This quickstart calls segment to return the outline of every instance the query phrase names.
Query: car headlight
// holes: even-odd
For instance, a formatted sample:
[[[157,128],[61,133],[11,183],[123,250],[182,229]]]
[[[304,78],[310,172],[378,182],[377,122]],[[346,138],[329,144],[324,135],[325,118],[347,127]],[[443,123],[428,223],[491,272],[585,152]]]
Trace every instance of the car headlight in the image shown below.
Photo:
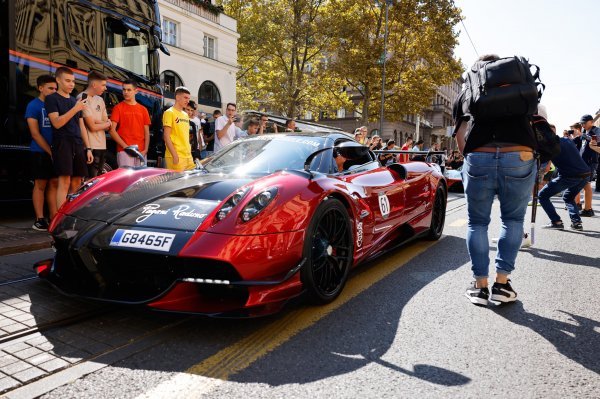
[[[241,222],[247,222],[256,216],[271,203],[274,198],[276,197],[278,190],[276,187],[272,187],[265,190],[256,195],[243,209],[240,214]]]
[[[219,210],[216,215],[216,222],[220,221],[226,218],[231,211],[247,194],[250,190],[250,187],[246,187],[236,192],[223,204]]]

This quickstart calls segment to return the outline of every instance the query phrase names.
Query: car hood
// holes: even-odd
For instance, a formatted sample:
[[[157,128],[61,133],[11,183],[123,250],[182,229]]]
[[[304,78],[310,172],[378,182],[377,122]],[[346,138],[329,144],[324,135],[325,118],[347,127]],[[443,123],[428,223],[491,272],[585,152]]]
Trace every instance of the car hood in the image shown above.
[[[178,230],[194,231],[222,201],[239,188],[253,181],[255,179],[225,176],[220,174],[171,174],[166,177],[162,175],[143,180],[132,185],[120,193],[100,193],[70,215],[85,220],[93,220],[115,225],[171,229]]]

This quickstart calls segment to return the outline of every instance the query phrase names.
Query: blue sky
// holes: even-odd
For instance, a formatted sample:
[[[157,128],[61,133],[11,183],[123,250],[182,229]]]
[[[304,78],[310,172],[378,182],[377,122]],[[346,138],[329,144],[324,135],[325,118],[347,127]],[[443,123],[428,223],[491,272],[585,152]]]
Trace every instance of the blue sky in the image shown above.
[[[479,55],[493,53],[502,56],[522,55],[541,68],[541,79],[547,86],[541,102],[547,106],[549,121],[555,124],[559,134],[584,114],[593,114],[600,109],[600,1],[584,0],[561,1],[557,0],[455,0],[455,4],[463,10],[464,23]],[[478,57],[466,34],[462,24],[458,24],[456,28],[460,32],[459,45],[456,50],[456,55],[469,67]]]

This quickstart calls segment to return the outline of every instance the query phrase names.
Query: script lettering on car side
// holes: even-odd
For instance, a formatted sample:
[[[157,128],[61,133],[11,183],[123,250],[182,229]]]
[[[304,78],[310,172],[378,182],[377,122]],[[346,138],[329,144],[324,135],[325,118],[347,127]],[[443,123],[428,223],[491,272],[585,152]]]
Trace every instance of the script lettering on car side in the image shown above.
[[[356,239],[356,244],[358,249],[360,249],[362,247],[363,239],[363,223],[361,222],[357,222],[356,225],[356,232],[357,230]]]

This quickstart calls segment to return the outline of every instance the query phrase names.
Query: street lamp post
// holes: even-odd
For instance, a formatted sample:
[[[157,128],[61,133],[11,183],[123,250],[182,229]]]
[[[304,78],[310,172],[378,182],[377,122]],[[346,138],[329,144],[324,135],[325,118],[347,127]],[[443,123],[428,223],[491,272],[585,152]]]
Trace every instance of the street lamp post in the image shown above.
[[[388,11],[389,5],[393,0],[384,0],[385,4],[385,12],[384,35],[384,42],[382,60],[382,79],[381,98],[380,121],[380,126],[379,133],[380,137],[383,133],[384,113],[385,87],[385,76],[386,70],[387,52],[388,26]]]

